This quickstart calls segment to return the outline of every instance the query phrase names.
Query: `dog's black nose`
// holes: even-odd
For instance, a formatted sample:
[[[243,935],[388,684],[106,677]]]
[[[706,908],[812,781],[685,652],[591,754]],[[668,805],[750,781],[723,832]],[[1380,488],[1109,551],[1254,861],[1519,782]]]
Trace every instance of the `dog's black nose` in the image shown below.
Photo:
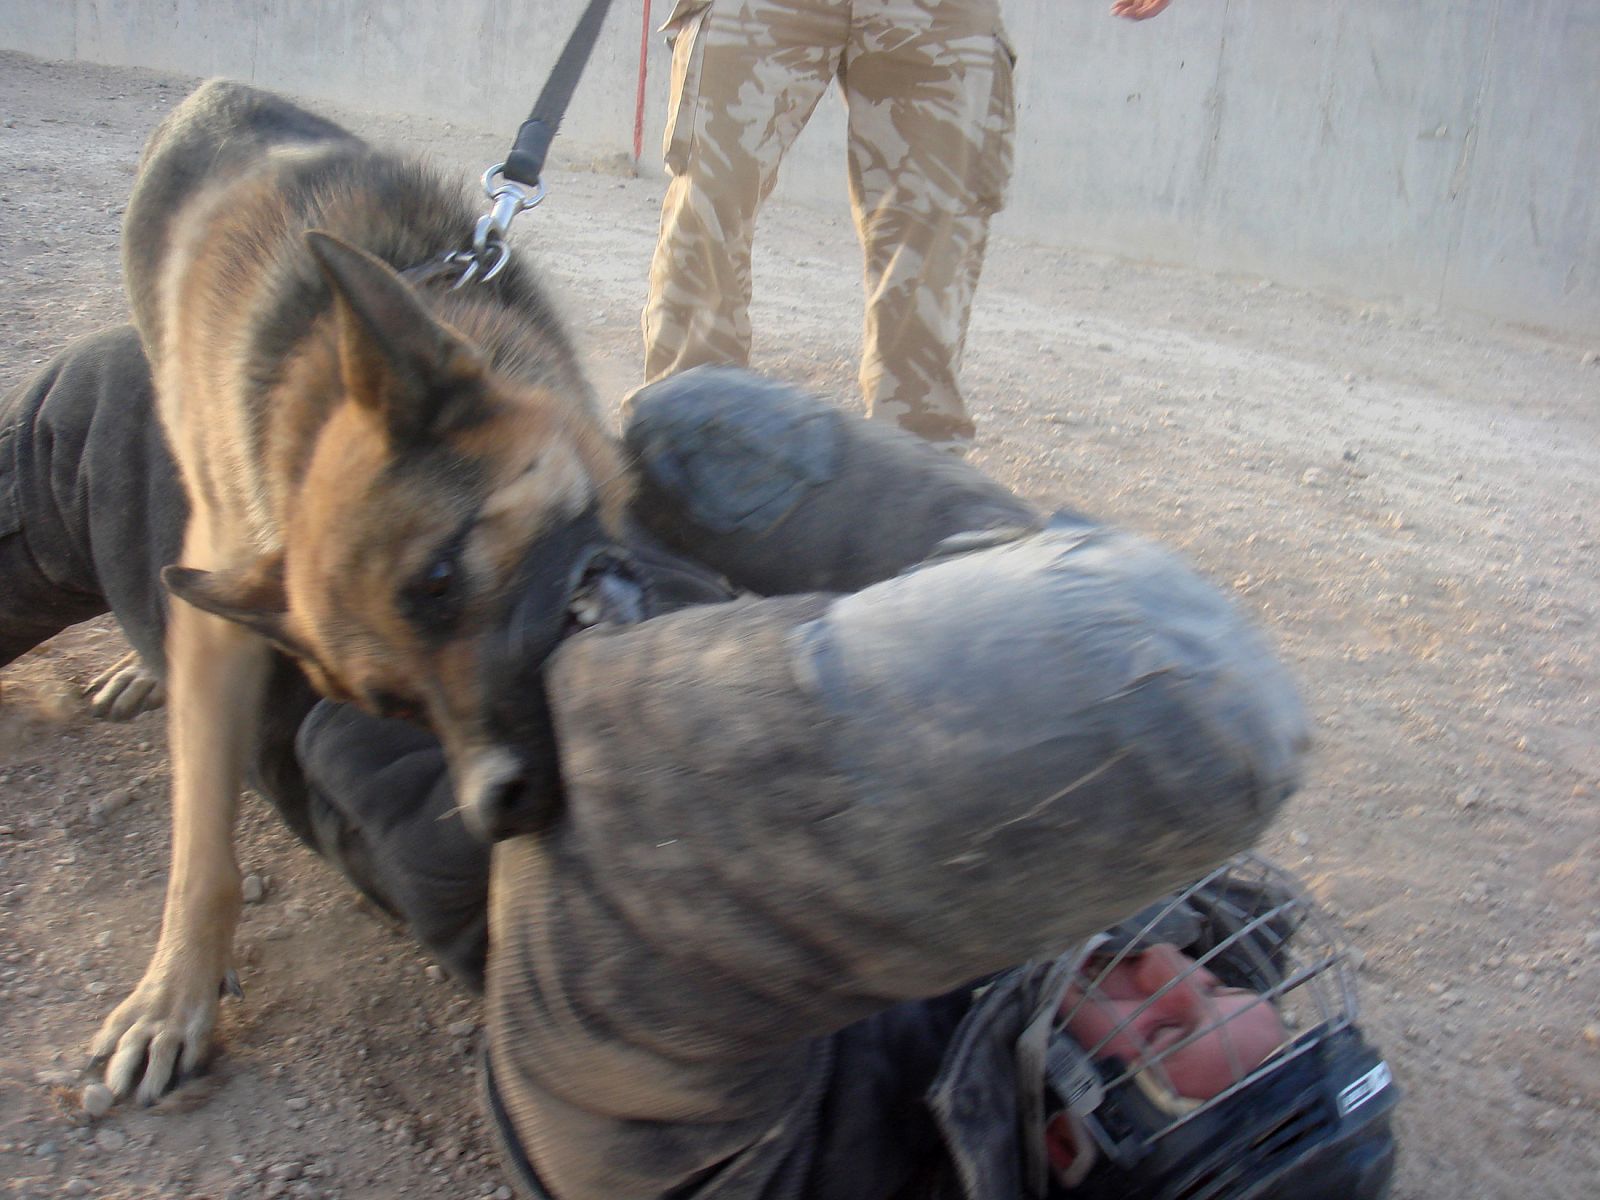
[[[471,831],[489,842],[547,830],[563,804],[558,769],[552,756],[529,761],[501,747],[475,754],[462,771],[458,780],[459,806]]]
[[[525,778],[517,777],[503,782],[489,791],[481,800],[482,810],[489,840],[495,841],[524,834],[537,832],[548,825],[554,810],[547,797],[538,797]]]

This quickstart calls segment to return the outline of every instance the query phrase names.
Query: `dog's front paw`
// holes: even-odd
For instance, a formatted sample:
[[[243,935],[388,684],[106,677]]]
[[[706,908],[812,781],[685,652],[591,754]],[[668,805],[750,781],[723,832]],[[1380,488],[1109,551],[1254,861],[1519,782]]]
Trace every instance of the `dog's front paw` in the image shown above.
[[[161,708],[165,703],[165,692],[162,682],[144,663],[135,651],[129,654],[91,681],[85,691],[91,713],[99,719],[120,722],[130,720],[143,713]]]
[[[134,1094],[138,1103],[148,1105],[205,1064],[217,1015],[219,983],[238,994],[233,972],[159,970],[153,965],[136,990],[108,1016],[91,1045],[91,1064],[105,1063],[105,1083],[118,1099]]]

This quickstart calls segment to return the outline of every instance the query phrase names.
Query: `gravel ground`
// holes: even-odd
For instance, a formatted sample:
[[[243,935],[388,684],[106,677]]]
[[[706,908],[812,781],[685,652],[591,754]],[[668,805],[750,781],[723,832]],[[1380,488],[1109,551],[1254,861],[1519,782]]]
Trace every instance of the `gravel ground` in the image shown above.
[[[1310,780],[1266,844],[1337,914],[1361,949],[1366,1021],[1405,1087],[1399,1200],[1600,1196],[1600,737],[1595,599],[1600,528],[1600,349],[1459,318],[1348,306],[1260,281],[1160,269],[1003,241],[994,246],[972,324],[965,374],[981,436],[973,461],[1036,502],[1082,506],[1180,548],[1264,623],[1301,679],[1320,729]],[[80,688],[124,649],[114,626],[103,620],[69,631],[0,674],[0,1194],[19,1197],[454,1197],[511,1193],[488,1151],[473,1092],[477,1008],[250,802],[242,822],[241,861],[262,883],[240,929],[246,1001],[224,1006],[224,1050],[211,1074],[151,1110],[80,1111],[77,1066],[99,1018],[138,980],[157,928],[167,860],[165,731],[159,715],[112,727],[88,719]],[[193,80],[0,54],[0,324],[7,332],[0,384],[17,384],[70,338],[121,319],[118,223],[143,138]],[[637,380],[637,322],[662,183],[559,158],[545,206],[518,221],[517,242],[547,272],[603,396],[616,399]],[[858,256],[848,222],[777,206],[765,213],[756,263],[756,365],[852,404],[860,310]],[[367,136],[422,148],[474,178],[509,136],[378,114],[334,113]]]

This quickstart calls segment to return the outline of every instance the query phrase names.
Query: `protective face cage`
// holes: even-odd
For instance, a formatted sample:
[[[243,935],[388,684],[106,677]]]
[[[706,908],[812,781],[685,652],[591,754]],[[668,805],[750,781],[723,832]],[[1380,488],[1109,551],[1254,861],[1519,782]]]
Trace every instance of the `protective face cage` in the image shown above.
[[[1053,1194],[1084,1200],[1102,1197],[1177,1200],[1374,1200],[1387,1194],[1396,1156],[1389,1115],[1399,1096],[1387,1065],[1358,1030],[1353,967],[1338,932],[1290,874],[1255,854],[1245,854],[1092,940],[1067,967],[1062,1014],[1047,1047],[1048,1106],[1066,1115],[1082,1153],[1065,1177],[1053,1180]],[[1066,1031],[1083,1008],[1106,998],[1107,984],[1120,964],[1163,942],[1175,946],[1194,961],[1123,1014],[1113,1027],[1085,1045]],[[1136,1032],[1142,1015],[1179,987],[1215,986],[1201,972],[1256,996],[1236,999],[1225,1016],[1215,1005],[1210,1018],[1149,1043]],[[1168,1069],[1184,1050],[1208,1036],[1229,1055],[1232,1083],[1201,1101],[1176,1094]],[[1229,1025],[1270,1004],[1282,1025],[1278,1043],[1257,1065],[1240,1061],[1229,1047]]]

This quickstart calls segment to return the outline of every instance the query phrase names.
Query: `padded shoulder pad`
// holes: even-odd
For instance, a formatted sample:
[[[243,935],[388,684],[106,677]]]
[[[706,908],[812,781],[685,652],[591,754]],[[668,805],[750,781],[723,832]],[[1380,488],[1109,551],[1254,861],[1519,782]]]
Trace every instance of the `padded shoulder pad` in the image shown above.
[[[634,514],[640,524],[675,549],[717,570],[739,586],[764,594],[853,590],[886,579],[920,560],[947,538],[975,531],[1037,529],[1037,512],[966,463],[940,453],[910,434],[856,417],[802,391],[737,368],[702,366],[639,390],[630,403],[624,437],[639,475]]]
[[[839,414],[802,394],[742,370],[730,368],[699,368],[670,378],[641,391],[635,398],[624,437],[644,473],[664,492],[679,500],[688,518],[711,533],[724,534],[742,529],[757,533],[770,529],[812,489],[836,477],[841,457]]]

